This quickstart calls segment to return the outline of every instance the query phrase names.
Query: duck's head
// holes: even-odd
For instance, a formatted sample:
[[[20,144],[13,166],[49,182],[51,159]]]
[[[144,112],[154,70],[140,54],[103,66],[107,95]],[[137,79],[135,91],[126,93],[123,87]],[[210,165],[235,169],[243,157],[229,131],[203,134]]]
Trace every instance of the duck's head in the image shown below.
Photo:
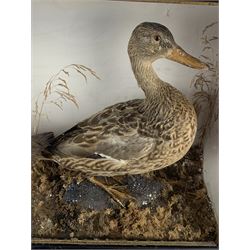
[[[132,33],[131,37],[129,41],[128,49],[128,53],[131,59],[136,58],[140,60],[148,61],[152,62],[160,58],[164,58],[172,60],[185,65],[192,68],[199,69],[207,68],[207,65],[196,58],[190,55],[186,52],[179,46],[175,43],[173,36],[167,27],[157,23],[145,22],[137,26]]]

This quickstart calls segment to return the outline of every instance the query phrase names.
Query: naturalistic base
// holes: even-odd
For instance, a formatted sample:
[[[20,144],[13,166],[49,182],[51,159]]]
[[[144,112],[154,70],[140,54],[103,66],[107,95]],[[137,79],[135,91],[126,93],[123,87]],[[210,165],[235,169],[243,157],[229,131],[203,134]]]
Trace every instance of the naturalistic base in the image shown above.
[[[32,236],[37,239],[95,239],[96,241],[105,239],[128,240],[147,240],[204,242],[208,241],[217,242],[217,224],[203,179],[203,162],[202,151],[200,147],[194,145],[183,159],[176,163],[159,171],[152,172],[146,175],[124,176],[113,178],[96,178],[104,185],[115,189],[124,194],[127,199],[124,207],[114,201],[108,193],[85,178],[84,174],[61,169],[54,162],[41,161],[32,167]]]

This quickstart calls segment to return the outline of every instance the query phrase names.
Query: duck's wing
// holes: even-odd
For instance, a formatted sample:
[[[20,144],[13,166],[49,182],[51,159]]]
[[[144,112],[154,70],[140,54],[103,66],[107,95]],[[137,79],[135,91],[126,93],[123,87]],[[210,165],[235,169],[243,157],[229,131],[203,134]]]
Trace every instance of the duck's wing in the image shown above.
[[[93,158],[111,158],[119,160],[125,160],[139,158],[147,153],[151,149],[155,142],[153,138],[145,136],[140,131],[141,131],[140,127],[144,118],[143,113],[140,108],[143,100],[134,100],[126,102],[120,103],[109,107],[78,124],[57,138],[56,139],[53,146],[57,154],[61,154],[72,157],[74,156],[78,157]]]

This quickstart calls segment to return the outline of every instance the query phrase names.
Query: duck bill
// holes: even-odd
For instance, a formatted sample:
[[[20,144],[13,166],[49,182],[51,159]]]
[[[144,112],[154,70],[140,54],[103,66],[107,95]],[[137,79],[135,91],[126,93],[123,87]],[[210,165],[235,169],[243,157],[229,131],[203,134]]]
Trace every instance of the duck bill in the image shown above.
[[[198,59],[192,56],[186,52],[180,47],[175,47],[177,48],[170,49],[168,52],[166,57],[171,60],[187,66],[196,69],[205,69],[209,67],[204,63]]]

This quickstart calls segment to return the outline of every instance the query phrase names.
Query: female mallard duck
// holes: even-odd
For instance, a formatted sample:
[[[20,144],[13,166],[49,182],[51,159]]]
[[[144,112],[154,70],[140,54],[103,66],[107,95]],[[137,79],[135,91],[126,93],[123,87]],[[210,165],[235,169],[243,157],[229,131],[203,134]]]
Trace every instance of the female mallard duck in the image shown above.
[[[187,152],[193,143],[197,126],[196,114],[193,106],[182,93],[168,83],[162,81],[157,75],[152,67],[152,63],[159,58],[166,58],[196,69],[202,69],[206,67],[204,63],[188,54],[176,44],[170,31],[163,25],[156,23],[144,22],[134,29],[128,44],[128,51],[133,71],[139,86],[145,92],[145,99],[138,99],[116,104],[107,108],[79,123],[69,130],[56,138],[52,146],[54,159],[64,168],[83,172],[88,176],[112,176],[128,174],[141,174],[167,167],[182,158]]]

